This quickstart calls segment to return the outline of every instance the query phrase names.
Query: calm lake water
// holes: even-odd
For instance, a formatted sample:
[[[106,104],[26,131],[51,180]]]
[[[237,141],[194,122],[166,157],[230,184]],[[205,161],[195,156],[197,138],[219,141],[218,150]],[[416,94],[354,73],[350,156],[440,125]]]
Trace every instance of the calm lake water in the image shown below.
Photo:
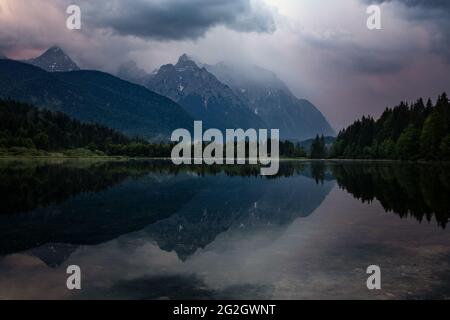
[[[259,177],[259,168],[250,166],[228,167],[176,167],[167,162],[155,161],[103,162],[69,161],[52,162],[22,161],[0,161],[0,299],[101,299],[342,299],[397,299],[450,298],[450,166],[436,164],[283,162],[278,177]],[[66,289],[66,267],[77,264],[82,269],[82,290],[74,292]],[[382,290],[368,291],[366,268],[371,265],[381,266]]]

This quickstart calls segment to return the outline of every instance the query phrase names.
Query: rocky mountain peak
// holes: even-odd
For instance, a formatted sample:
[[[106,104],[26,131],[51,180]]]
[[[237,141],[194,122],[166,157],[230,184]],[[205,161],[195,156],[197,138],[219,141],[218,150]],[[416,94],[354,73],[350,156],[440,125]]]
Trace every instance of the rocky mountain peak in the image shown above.
[[[36,58],[32,59],[27,62],[33,65],[41,68],[49,72],[61,72],[76,71],[81,70],[72,59],[60,48],[55,46],[50,48],[46,51],[40,56]]]
[[[199,119],[204,121],[206,127],[223,128],[228,128],[239,127],[244,128],[255,127],[257,128],[262,127],[262,120],[250,111],[246,106],[244,101],[238,96],[226,85],[221,82],[211,73],[201,65],[200,66],[187,55],[183,54],[175,65],[169,64],[162,66],[157,73],[146,83],[146,87],[177,102],[195,119]]]
[[[185,53],[183,54],[179,57],[178,63],[183,63],[187,61],[193,61],[193,59],[192,59]]]
[[[183,54],[179,59],[175,67],[178,72],[195,71],[200,70],[200,69],[193,59],[188,56],[187,54]]]

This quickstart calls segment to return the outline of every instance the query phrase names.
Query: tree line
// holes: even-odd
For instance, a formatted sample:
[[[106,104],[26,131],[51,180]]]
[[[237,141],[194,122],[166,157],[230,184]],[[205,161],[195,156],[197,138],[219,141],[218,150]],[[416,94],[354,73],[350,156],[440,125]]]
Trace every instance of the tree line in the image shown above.
[[[378,120],[365,116],[340,132],[334,144],[327,144],[324,137],[317,134],[308,153],[300,144],[287,141],[280,141],[280,156],[286,158],[302,158],[323,159],[327,158],[346,159],[450,160],[450,104],[446,93],[442,93],[434,103],[429,99],[425,104],[422,98],[411,104],[403,102],[393,108],[387,108]],[[139,157],[170,157],[175,143],[166,142],[152,143],[140,138],[131,138],[108,127],[93,123],[87,124],[71,118],[63,113],[50,111],[15,101],[0,99],[0,154],[35,154],[61,152],[71,155],[97,155]]]
[[[88,124],[75,120],[64,114],[34,107],[30,105],[10,100],[0,100],[0,153],[24,155],[34,154],[39,155],[47,153],[62,152],[71,155],[97,155],[142,157],[162,157],[170,155],[171,146],[166,144],[152,144],[142,139],[136,138],[130,138],[110,128],[97,124]]]
[[[0,100],[0,154],[25,155],[44,155],[48,153],[63,153],[69,156],[116,156],[166,158],[171,156],[171,152],[176,143],[169,142],[151,143],[143,139],[129,137],[108,127],[93,123],[87,124],[71,118],[63,113],[50,111],[12,100]],[[306,152],[299,144],[295,144],[289,141],[280,141],[280,156],[288,158],[298,158],[307,156]]]
[[[387,108],[379,119],[375,120],[371,117],[364,117],[340,132],[335,142],[326,155],[331,158],[362,159],[435,160],[450,160],[450,104],[446,93],[442,93],[434,104],[429,98],[425,104],[422,98],[411,104],[403,102],[393,108]],[[323,152],[323,146],[319,143],[315,148]]]

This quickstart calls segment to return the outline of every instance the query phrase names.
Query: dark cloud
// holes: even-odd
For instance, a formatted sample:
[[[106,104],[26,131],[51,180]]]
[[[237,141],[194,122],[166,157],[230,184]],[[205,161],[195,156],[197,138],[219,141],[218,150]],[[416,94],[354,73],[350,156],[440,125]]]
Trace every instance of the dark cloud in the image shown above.
[[[217,26],[223,26],[241,32],[252,32],[263,33],[275,31],[275,23],[271,10],[261,2],[249,0],[189,0],[145,0],[123,1],[87,1],[83,0],[80,5],[87,20],[93,27],[109,28],[118,34],[160,40],[173,40],[196,39],[202,36],[211,28]]]
[[[447,0],[375,0],[377,1],[370,0],[366,0],[366,2],[377,3],[379,3],[398,2],[410,7],[420,7],[424,8],[443,9],[450,9],[450,2]]]
[[[403,60],[403,61],[394,57],[385,56],[376,54],[369,53],[361,54],[354,51],[354,56],[350,58],[348,65],[350,68],[359,73],[370,74],[376,75],[377,74],[395,74],[397,73],[406,67],[408,62]]]
[[[400,4],[406,8],[405,14],[408,19],[424,25],[428,30],[431,37],[432,49],[437,53],[443,56],[446,60],[450,62],[450,0],[367,0],[363,0],[368,3],[380,3]]]
[[[357,74],[378,75],[395,74],[404,69],[411,63],[411,56],[406,54],[410,51],[410,48],[406,48],[402,46],[397,47],[387,46],[383,46],[375,48],[369,48],[345,37],[340,35],[335,35],[332,37],[322,38],[314,36],[305,36],[305,41],[316,48],[325,51],[332,60],[330,61],[333,65],[338,66],[342,69],[347,71],[356,72]]]

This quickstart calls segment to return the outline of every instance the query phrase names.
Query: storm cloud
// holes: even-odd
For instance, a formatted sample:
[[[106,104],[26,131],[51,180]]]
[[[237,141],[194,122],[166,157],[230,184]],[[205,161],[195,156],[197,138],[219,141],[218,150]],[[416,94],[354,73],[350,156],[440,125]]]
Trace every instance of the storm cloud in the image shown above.
[[[272,11],[263,2],[250,0],[189,0],[148,0],[124,1],[116,0],[114,1],[81,1],[80,4],[89,24],[95,27],[107,28],[120,35],[131,36],[159,40],[173,40],[196,39],[205,35],[208,30],[217,26],[224,26],[230,29],[241,32],[272,33],[276,28]]]
[[[445,8],[450,9],[450,2],[447,0],[377,0],[376,3],[398,2],[401,3],[407,6],[413,7],[432,8],[437,8],[441,9]],[[375,2],[372,0],[366,0],[366,2]]]
[[[410,58],[406,53],[413,48],[404,43],[395,44],[391,44],[387,46],[378,46],[374,48],[370,48],[367,44],[362,43],[361,39],[351,39],[344,36],[336,35],[332,37],[328,37],[324,38],[316,35],[305,35],[304,39],[307,44],[323,52],[327,52],[331,63],[337,65],[344,70],[359,74],[369,74],[373,75],[394,74],[405,68],[411,63]]]
[[[444,57],[448,61],[450,61],[450,1],[446,0],[377,0],[376,3],[388,3],[394,5],[400,6],[400,10],[405,18],[418,23],[424,24],[430,33],[433,50]]]

